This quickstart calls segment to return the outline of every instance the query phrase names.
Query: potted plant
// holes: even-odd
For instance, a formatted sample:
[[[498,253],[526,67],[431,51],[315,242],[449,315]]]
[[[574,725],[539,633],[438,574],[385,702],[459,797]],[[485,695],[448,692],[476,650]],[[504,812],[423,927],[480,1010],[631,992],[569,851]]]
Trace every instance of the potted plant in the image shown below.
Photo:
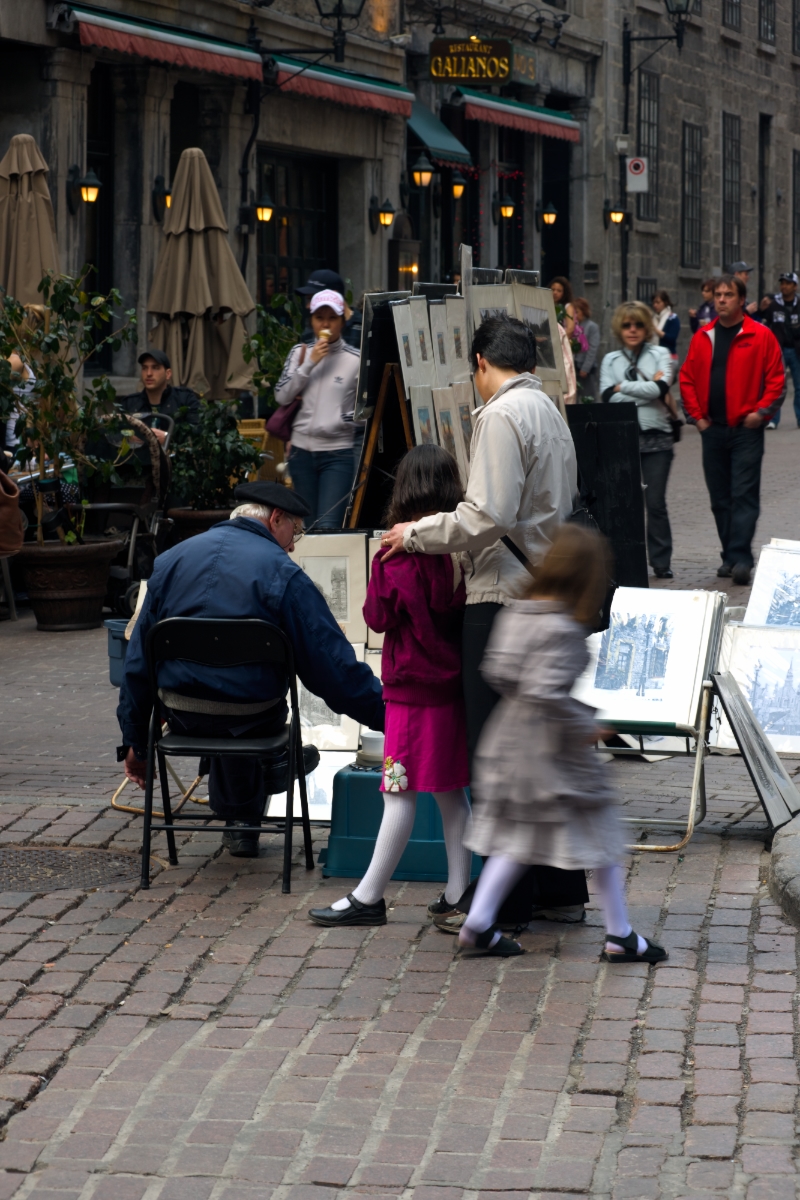
[[[87,267],[80,277],[46,275],[40,283],[43,304],[24,306],[6,294],[0,303],[0,421],[15,417],[18,444],[14,463],[30,470],[35,511],[34,540],[24,543],[20,556],[27,590],[40,630],[92,629],[101,625],[108,570],[122,543],[117,540],[83,538],[82,523],[73,524],[64,501],[65,484],[71,484],[74,499],[92,475],[116,481],[116,467],[132,453],[125,441],[113,457],[103,434],[120,420],[114,409],[115,392],[104,374],[84,383],[84,364],[106,346],[116,349],[135,336],[135,312],[129,309],[115,329],[114,312],[122,307],[122,297],[115,288],[106,295],[84,291]],[[34,383],[24,388],[18,358],[33,373]],[[54,509],[44,502],[48,492],[55,497]]]
[[[201,399],[199,420],[194,425],[186,421],[177,420],[171,445],[172,459],[171,490],[188,501],[190,506],[169,508],[167,515],[175,522],[174,540],[179,541],[206,530],[216,523],[228,518],[234,505],[233,492],[237,485],[259,468],[259,450],[239,433],[234,404],[226,400]]]
[[[242,354],[246,362],[255,364],[253,383],[259,399],[258,409],[259,415],[269,417],[277,406],[273,395],[269,394],[281,376],[286,359],[294,346],[301,340],[303,328],[303,313],[295,298],[284,295],[274,295],[269,309],[258,305],[256,333],[245,341]]]

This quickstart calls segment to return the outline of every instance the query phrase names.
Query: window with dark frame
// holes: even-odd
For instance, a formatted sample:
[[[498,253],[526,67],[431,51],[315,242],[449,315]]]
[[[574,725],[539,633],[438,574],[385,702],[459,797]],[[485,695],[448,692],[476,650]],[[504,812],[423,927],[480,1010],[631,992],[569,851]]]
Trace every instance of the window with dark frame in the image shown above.
[[[681,262],[684,267],[696,268],[701,266],[701,208],[702,186],[702,127],[684,121],[682,139],[682,202],[681,225]]]
[[[723,112],[722,117],[722,265],[726,271],[731,263],[740,259],[741,183],[741,117]]]
[[[722,9],[722,24],[726,27],[735,30],[741,30],[741,0],[723,0]]]
[[[636,283],[636,300],[650,306],[657,288],[657,277],[643,276],[638,276]]]
[[[793,0],[792,9],[792,52],[796,55],[800,55],[800,0]]]
[[[759,0],[758,13],[759,31],[758,35],[759,41],[770,44],[775,42],[776,38],[776,9],[775,0]]]
[[[792,268],[795,269],[800,261],[800,151],[793,150],[792,173]]]
[[[639,219],[654,221],[658,219],[658,154],[659,132],[659,76],[654,72],[640,70],[638,74],[638,154],[648,159],[649,191],[637,195],[637,215]]]

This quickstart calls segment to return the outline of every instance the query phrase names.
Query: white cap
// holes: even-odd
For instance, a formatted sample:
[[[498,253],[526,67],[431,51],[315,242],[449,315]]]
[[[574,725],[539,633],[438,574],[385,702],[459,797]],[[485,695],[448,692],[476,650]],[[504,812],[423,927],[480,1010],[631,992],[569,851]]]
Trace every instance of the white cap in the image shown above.
[[[322,307],[330,307],[339,316],[344,315],[344,298],[337,292],[330,289],[326,289],[316,293],[312,298],[310,302],[310,311],[312,314]]]

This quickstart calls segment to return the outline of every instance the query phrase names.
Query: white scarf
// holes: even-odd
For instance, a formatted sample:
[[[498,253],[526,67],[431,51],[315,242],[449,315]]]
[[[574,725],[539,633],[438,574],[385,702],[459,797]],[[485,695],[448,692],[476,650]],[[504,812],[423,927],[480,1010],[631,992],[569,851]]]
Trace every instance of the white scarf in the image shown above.
[[[655,323],[659,331],[663,332],[667,322],[673,314],[673,310],[670,306],[666,306],[660,313],[654,313]]]

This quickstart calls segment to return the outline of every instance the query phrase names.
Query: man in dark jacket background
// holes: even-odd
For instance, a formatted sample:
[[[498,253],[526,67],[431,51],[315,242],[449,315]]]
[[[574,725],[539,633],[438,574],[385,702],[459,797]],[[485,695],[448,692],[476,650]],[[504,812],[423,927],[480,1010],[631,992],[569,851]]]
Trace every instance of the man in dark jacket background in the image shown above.
[[[695,332],[680,374],[681,397],[687,416],[696,424],[702,439],[703,470],[721,545],[721,563],[716,574],[721,577],[731,576],[737,585],[749,584],[753,564],[752,541],[760,510],[760,484],[764,442],[764,429],[781,403],[785,392],[785,375],[780,348],[769,328],[751,319],[745,312],[746,292],[744,283],[736,277],[726,276],[717,281],[714,294],[717,319]]]
[[[185,411],[185,419],[192,424],[196,424],[200,410],[199,397],[189,388],[172,386],[171,360],[162,350],[154,349],[143,352],[138,359],[141,370],[142,390],[122,399],[126,412],[132,415],[139,413],[154,414],[160,413],[170,417],[174,420],[181,419]],[[154,428],[157,437],[163,442],[166,431]]]
[[[234,493],[239,505],[230,518],[206,533],[187,540],[157,558],[141,613],[130,639],[117,712],[125,749],[125,774],[143,788],[150,710],[145,645],[146,634],[157,622],[172,617],[263,619],[280,627],[292,645],[297,673],[303,685],[335,711],[380,731],[384,720],[381,686],[368,665],[359,662],[317,587],[289,556],[309,509],[299,497],[281,485],[257,482],[238,486]],[[222,671],[180,660],[161,664],[158,681],[163,713],[173,731],[186,736],[270,737],[280,732],[287,720],[286,687],[269,665],[252,665]],[[259,823],[267,794],[257,758],[213,759],[208,784],[212,810],[230,825]],[[234,854],[251,857],[258,853],[258,835],[237,834],[234,827],[224,835],[225,843]]]
[[[760,320],[773,331],[781,348],[784,362],[792,376],[794,395],[794,410],[798,426],[800,428],[800,298],[798,294],[798,275],[791,270],[779,275],[779,292],[772,296],[765,296],[761,302]],[[772,422],[766,428],[778,427],[781,410],[777,410]]]

